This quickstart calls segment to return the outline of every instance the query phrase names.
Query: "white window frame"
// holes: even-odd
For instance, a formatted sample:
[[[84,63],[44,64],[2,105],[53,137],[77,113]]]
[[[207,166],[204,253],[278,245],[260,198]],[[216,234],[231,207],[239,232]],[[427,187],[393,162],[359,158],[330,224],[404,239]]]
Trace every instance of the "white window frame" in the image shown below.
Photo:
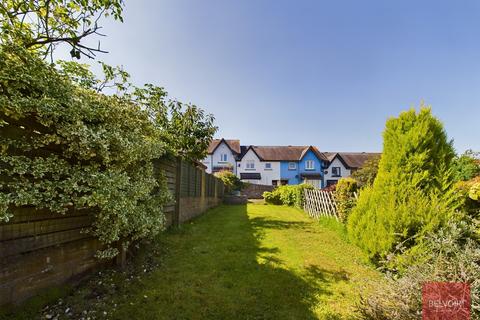
[[[253,160],[246,160],[246,170],[255,170],[255,161]]]
[[[288,170],[296,170],[297,166],[296,162],[289,162],[288,165]]]
[[[228,155],[226,154],[221,154],[220,158],[220,162],[227,162],[228,160]]]
[[[266,164],[265,162],[265,170],[272,170],[272,166],[271,162],[267,162]]]
[[[305,165],[305,170],[315,170],[315,164],[313,160],[306,160]]]

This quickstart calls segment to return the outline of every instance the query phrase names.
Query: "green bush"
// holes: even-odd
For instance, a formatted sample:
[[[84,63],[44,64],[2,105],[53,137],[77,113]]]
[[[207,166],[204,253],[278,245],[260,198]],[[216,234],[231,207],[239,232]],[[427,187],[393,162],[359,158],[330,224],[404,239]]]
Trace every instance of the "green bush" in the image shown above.
[[[463,222],[459,223],[450,223],[444,228],[432,234],[427,235],[422,244],[422,248],[409,258],[409,266],[400,274],[388,273],[385,282],[371,284],[370,293],[363,292],[361,300],[357,307],[359,318],[371,320],[397,319],[401,320],[422,319],[422,285],[426,282],[452,282],[469,283],[471,288],[471,313],[472,319],[480,319],[480,243],[471,237],[475,232],[473,224]]]
[[[219,178],[224,184],[226,193],[231,193],[233,192],[242,190],[242,189],[244,185],[242,181],[234,174],[231,171],[225,170],[215,173],[215,176]]]
[[[418,114],[413,110],[401,113],[399,117],[388,119],[384,133],[384,146],[377,176],[373,185],[362,190],[356,206],[350,214],[347,227],[349,235],[353,242],[366,251],[372,260],[377,261],[383,258],[400,243],[406,241],[405,245],[414,246],[421,235],[440,227],[453,216],[457,198],[451,188],[453,179],[449,170],[454,154],[453,149],[439,120],[432,116],[430,109],[422,107]]]
[[[102,94],[85,83],[75,82],[66,74],[57,70],[54,65],[46,63],[33,52],[16,47],[1,45],[0,50],[0,179],[0,221],[7,221],[11,218],[13,207],[30,206],[64,214],[78,210],[88,209],[94,213],[94,223],[88,231],[106,246],[99,256],[110,257],[118,253],[117,242],[127,245],[130,241],[153,236],[165,228],[163,208],[171,199],[164,176],[155,172],[152,161],[167,154],[184,155],[188,157],[203,156],[207,150],[197,147],[207,145],[214,131],[209,118],[189,107],[185,113],[177,103],[170,114],[165,101],[165,90],[151,86],[128,93],[111,95]],[[174,138],[183,142],[181,146],[169,144]],[[188,127],[188,133],[177,131],[180,126]],[[211,135],[201,133],[210,131]],[[86,74],[96,80],[90,73]]]
[[[455,190],[459,196],[461,200],[461,208],[463,212],[467,213],[470,217],[477,218],[480,216],[480,203],[479,196],[480,176],[479,176],[467,181],[460,181],[455,184]]]
[[[299,208],[303,208],[304,190],[307,189],[313,189],[314,187],[308,184],[302,184],[298,185],[286,185],[280,186],[276,188],[271,192],[264,192],[263,196],[266,202],[272,204],[280,205],[295,206]]]
[[[352,177],[357,181],[358,187],[370,186],[374,184],[373,183],[378,173],[378,169],[380,158],[380,156],[378,156],[368,160],[363,164],[361,168],[356,171],[352,173]]]
[[[471,150],[467,150],[464,154],[456,157],[453,162],[452,167],[454,178],[457,181],[465,181],[470,180],[475,177],[480,175],[480,164],[478,158],[480,154]]]
[[[275,192],[275,190],[271,191],[273,192],[266,191],[263,193],[263,197],[266,203],[277,205],[281,205],[282,203],[280,199],[280,194],[279,192]]]
[[[358,190],[358,185],[356,180],[352,178],[343,178],[338,181],[335,191],[334,191],[338,214],[340,221],[344,223],[346,222],[351,211],[356,204],[355,192],[359,191]]]

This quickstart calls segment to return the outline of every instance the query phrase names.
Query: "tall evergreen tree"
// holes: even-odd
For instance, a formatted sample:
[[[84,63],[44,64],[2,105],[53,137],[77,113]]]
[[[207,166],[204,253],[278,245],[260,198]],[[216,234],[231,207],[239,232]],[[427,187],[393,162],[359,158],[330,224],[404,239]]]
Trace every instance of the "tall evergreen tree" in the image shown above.
[[[383,258],[400,244],[407,246],[412,246],[420,239],[422,234],[439,226],[452,215],[453,204],[450,189],[453,180],[449,169],[455,154],[451,142],[447,141],[447,137],[441,122],[432,115],[430,108],[422,106],[418,113],[414,110],[404,112],[397,118],[388,119],[383,135],[384,141],[383,151],[379,166],[378,174],[373,185],[362,190],[357,205],[351,213],[348,223],[348,229],[351,239],[366,251],[374,261]]]

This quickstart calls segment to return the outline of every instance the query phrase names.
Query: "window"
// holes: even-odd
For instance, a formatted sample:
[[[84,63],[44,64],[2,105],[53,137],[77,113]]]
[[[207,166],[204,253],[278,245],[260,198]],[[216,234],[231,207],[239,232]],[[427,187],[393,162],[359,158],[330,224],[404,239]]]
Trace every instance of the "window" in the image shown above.
[[[294,162],[289,162],[288,167],[289,170],[295,170],[296,168],[296,163]]]
[[[228,154],[221,154],[221,160],[219,161],[223,162],[227,162],[227,158],[228,160],[227,155]]]
[[[314,170],[315,168],[314,161],[312,160],[307,160],[305,164],[305,169],[308,170]]]
[[[254,160],[247,160],[246,163],[246,169],[249,170],[254,170],[255,168],[255,164]]]
[[[271,163],[267,163],[269,162],[265,163],[265,169],[268,170],[272,170],[272,166]]]
[[[335,177],[340,177],[341,175],[341,168],[339,167],[332,167],[332,176]]]

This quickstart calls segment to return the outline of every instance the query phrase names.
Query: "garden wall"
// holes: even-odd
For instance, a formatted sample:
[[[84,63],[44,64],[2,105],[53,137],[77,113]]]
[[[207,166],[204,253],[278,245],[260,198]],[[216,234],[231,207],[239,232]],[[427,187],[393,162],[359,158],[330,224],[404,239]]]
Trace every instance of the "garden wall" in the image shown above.
[[[7,223],[0,223],[0,305],[8,303],[18,303],[35,294],[42,289],[78,279],[86,273],[105,264],[111,264],[111,261],[101,262],[93,256],[101,246],[99,242],[84,231],[93,222],[93,210],[72,210],[65,215],[55,214],[46,210],[37,210],[31,207],[16,208],[14,218]],[[223,185],[220,180],[200,169],[188,163],[172,158],[164,158],[154,162],[156,174],[165,176],[169,189],[174,196],[175,200],[164,208],[167,220],[167,226],[177,225],[199,215],[208,209],[219,204],[223,196]]]
[[[263,192],[267,192],[265,191],[271,192],[275,187],[271,185],[248,184],[241,192],[242,194],[247,196],[247,198],[252,199],[263,199]]]

